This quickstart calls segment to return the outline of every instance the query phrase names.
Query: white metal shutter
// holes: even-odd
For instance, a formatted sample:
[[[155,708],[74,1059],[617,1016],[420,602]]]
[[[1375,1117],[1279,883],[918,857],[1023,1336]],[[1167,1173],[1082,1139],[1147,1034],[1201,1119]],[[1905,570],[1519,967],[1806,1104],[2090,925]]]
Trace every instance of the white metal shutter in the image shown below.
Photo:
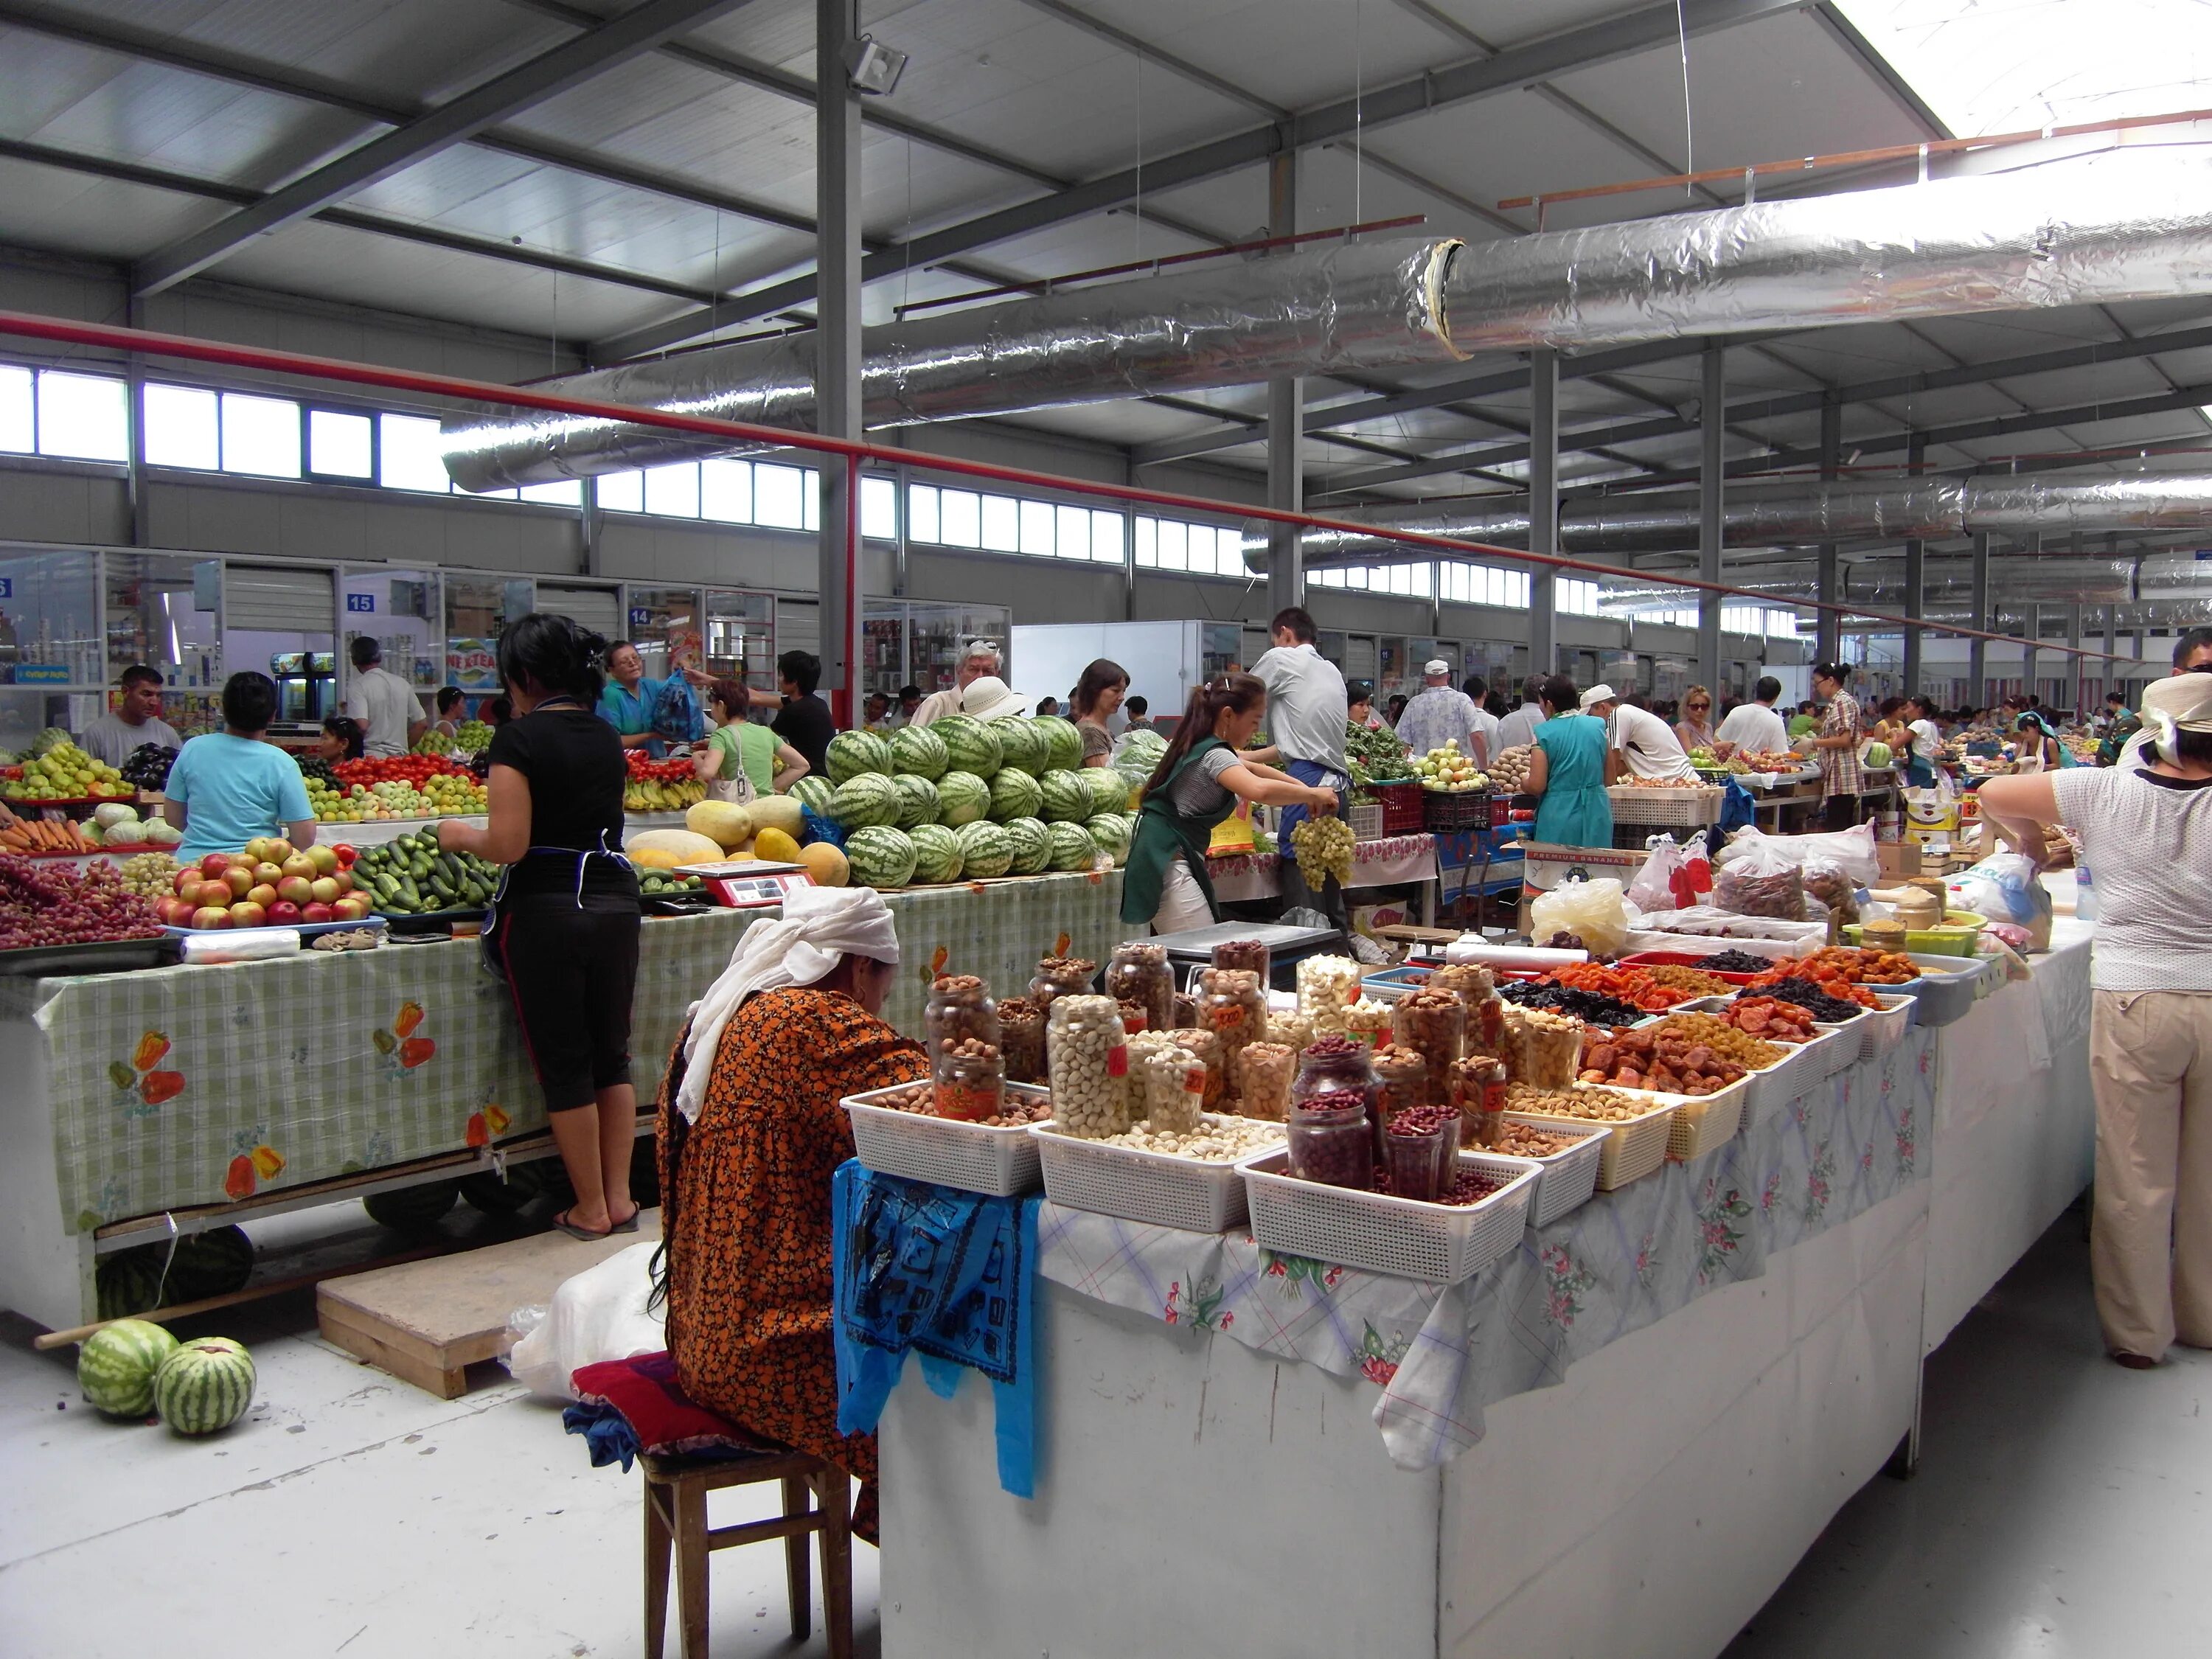
[[[775,613],[776,630],[775,645],[779,653],[797,649],[820,655],[820,605],[817,602],[779,598]]]
[[[1364,680],[1372,684],[1376,681],[1379,672],[1379,648],[1376,636],[1351,634],[1346,638],[1343,674],[1347,680]]]
[[[537,585],[537,607],[542,611],[566,616],[582,628],[599,634],[611,642],[626,637],[618,591],[609,587],[565,586],[541,580]]]
[[[227,627],[233,630],[283,634],[331,634],[336,622],[333,575],[328,570],[231,564],[224,571],[224,595]]]

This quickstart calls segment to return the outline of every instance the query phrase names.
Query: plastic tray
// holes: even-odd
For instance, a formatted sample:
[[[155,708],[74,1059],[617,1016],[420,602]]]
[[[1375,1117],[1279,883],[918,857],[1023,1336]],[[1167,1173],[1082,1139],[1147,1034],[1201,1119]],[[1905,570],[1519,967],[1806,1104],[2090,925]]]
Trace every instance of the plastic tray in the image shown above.
[[[1675,1103],[1677,1109],[1669,1130],[1666,1156],[1674,1161],[1689,1163],[1711,1154],[1734,1138],[1749,1116],[1749,1094],[1741,1082],[1705,1097],[1656,1096]]]
[[[181,945],[166,933],[146,939],[76,943],[0,951],[0,976],[52,977],[129,970],[174,964],[179,958]]]
[[[1655,1103],[1650,1111],[1633,1119],[1598,1123],[1610,1132],[1603,1144],[1596,1186],[1601,1191],[1615,1190],[1658,1170],[1667,1159],[1676,1102],[1682,1097],[1614,1089],[1633,1098],[1649,1098]],[[1597,1123],[1595,1120],[1515,1111],[1505,1115],[1547,1127]]]
[[[1907,1028],[1919,1021],[1921,1012],[1917,1000],[1912,996],[1877,994],[1881,1007],[1869,1011],[1858,1023],[1863,1030],[1861,1058],[1876,1059],[1893,1050],[1901,1042]]]
[[[1988,969],[1981,960],[1911,954],[1910,959],[1922,969],[1921,977],[1898,986],[1878,988],[1881,992],[1900,994],[1916,1000],[1917,1024],[1933,1028],[1947,1025],[1966,1017],[1980,994],[1980,976]]]
[[[1267,1249],[1437,1285],[1457,1283],[1483,1270],[1514,1247],[1521,1237],[1542,1168],[1532,1160],[1462,1151],[1459,1165],[1511,1177],[1499,1190],[1471,1206],[1449,1206],[1299,1180],[1283,1173],[1289,1154],[1284,1147],[1255,1156],[1237,1167],[1247,1188],[1253,1238]]]
[[[1693,788],[1657,788],[1617,785],[1607,787],[1614,823],[1657,826],[1699,827],[1717,822],[1725,790],[1710,786]]]
[[[1046,1124],[1030,1130],[1041,1150],[1045,1190],[1054,1204],[1157,1225],[1202,1233],[1218,1233],[1246,1223],[1249,1204],[1237,1162],[1210,1163],[1077,1138]]]
[[[1011,1196],[1033,1191],[1042,1183],[1038,1146],[1025,1126],[996,1127],[902,1111],[871,1103],[914,1085],[904,1085],[848,1097],[842,1102],[851,1121],[857,1155],[864,1165],[879,1172],[994,1196]],[[1008,1097],[1032,1100],[1049,1097],[1048,1091],[1041,1086],[1009,1083],[1005,1087]]]
[[[1511,1113],[1503,1115],[1510,1120],[1528,1121],[1548,1132],[1574,1137],[1577,1145],[1559,1152],[1530,1160],[1542,1170],[1529,1208],[1528,1226],[1544,1227],[1583,1205],[1594,1194],[1601,1168],[1604,1145],[1613,1132],[1608,1125],[1562,1119],[1529,1119]]]

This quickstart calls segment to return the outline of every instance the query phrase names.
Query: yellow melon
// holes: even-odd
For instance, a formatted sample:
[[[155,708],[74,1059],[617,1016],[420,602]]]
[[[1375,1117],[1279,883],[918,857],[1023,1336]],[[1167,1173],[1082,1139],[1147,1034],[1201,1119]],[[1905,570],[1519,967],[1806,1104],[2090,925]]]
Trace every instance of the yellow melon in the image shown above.
[[[661,868],[671,868],[684,865],[720,861],[725,856],[722,846],[709,836],[686,830],[657,829],[627,835],[623,849],[634,864]]]
[[[795,839],[782,830],[770,828],[759,830],[753,841],[754,857],[765,861],[796,863],[800,861],[801,849]]]
[[[849,872],[847,859],[841,849],[828,842],[817,842],[798,850],[796,860],[805,867],[815,884],[826,887],[843,887],[849,883]]]

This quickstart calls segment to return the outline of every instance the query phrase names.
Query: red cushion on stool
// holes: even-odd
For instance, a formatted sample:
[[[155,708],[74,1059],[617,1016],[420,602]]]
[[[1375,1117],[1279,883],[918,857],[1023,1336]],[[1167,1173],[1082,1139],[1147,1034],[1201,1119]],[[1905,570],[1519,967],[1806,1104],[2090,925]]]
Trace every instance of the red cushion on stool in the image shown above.
[[[572,1386],[581,1402],[607,1406],[625,1419],[643,1452],[661,1456],[716,1450],[757,1453],[785,1450],[689,1400],[678,1385],[673,1356],[665,1351],[581,1366],[572,1374]]]

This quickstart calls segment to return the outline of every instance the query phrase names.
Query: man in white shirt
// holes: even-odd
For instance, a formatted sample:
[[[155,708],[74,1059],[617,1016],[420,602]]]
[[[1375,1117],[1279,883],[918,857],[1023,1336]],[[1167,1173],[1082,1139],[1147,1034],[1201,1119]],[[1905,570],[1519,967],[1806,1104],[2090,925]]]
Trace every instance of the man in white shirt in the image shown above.
[[[1396,735],[1417,757],[1449,744],[1480,766],[1486,762],[1476,722],[1474,704],[1466,694],[1450,686],[1449,665],[1436,659],[1424,665],[1424,689],[1411,700],[1397,724]]]
[[[382,666],[381,646],[374,637],[357,635],[349,644],[349,656],[355,672],[345,712],[363,723],[366,732],[365,752],[369,757],[391,757],[406,753],[428,726],[420,702],[406,682]]]
[[[1498,740],[1501,722],[1499,718],[1491,714],[1485,706],[1487,691],[1486,681],[1480,675],[1469,675],[1462,683],[1461,688],[1474,706],[1475,731],[1481,742],[1485,765],[1488,757],[1501,752],[1501,746]]]
[[[907,723],[921,727],[962,712],[962,696],[969,685],[981,678],[1000,675],[1000,651],[991,641],[978,639],[969,641],[964,653],[956,670],[954,687],[936,692],[920,702]]]
[[[1350,780],[1345,759],[1348,697],[1341,672],[1316,652],[1317,629],[1309,612],[1293,605],[1277,613],[1271,624],[1272,648],[1261,656],[1251,671],[1267,687],[1268,700],[1264,723],[1273,739],[1272,746],[1254,754],[1261,763],[1276,764],[1306,785],[1332,788],[1339,793],[1340,813]],[[1348,916],[1340,884],[1333,875],[1326,878],[1322,894],[1311,895],[1290,854],[1291,830],[1308,815],[1305,807],[1281,808],[1278,836],[1282,856],[1277,870],[1284,908],[1314,908],[1348,932]]]
[[[1580,711],[1606,720],[1607,726],[1607,781],[1610,785],[1629,773],[1645,779],[1696,778],[1696,772],[1676,736],[1665,721],[1647,710],[1623,703],[1611,686],[1601,684],[1583,695]]]
[[[1715,735],[1715,752],[1723,759],[1733,753],[1785,753],[1790,748],[1786,723],[1773,707],[1783,691],[1778,678],[1767,675],[1755,684],[1753,700],[1738,705],[1727,714]]]
[[[1540,702],[1541,676],[1532,676],[1522,685],[1522,703],[1500,720],[1492,754],[1501,754],[1508,750],[1533,744],[1536,730],[1546,719]]]
[[[96,718],[78,737],[78,745],[95,760],[118,769],[140,745],[153,743],[179,750],[184,739],[161,719],[163,680],[155,669],[136,664],[125,671],[119,679],[120,698],[116,708]]]

